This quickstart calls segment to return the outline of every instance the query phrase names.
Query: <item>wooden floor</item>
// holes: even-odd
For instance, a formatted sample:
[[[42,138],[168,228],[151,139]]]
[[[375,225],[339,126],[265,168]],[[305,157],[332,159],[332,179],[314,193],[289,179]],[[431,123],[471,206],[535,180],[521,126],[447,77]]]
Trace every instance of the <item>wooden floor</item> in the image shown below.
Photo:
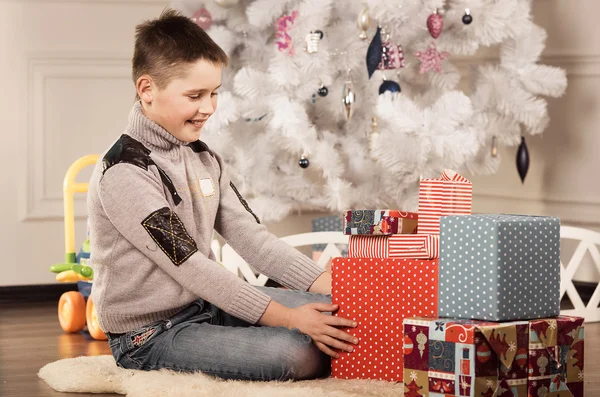
[[[110,354],[107,343],[93,340],[86,333],[66,334],[60,329],[56,316],[57,305],[55,301],[49,303],[13,304],[0,307],[0,397],[74,396],[116,396],[112,394],[65,394],[54,391],[37,377],[38,370],[47,363],[63,358],[75,357],[83,355],[97,355]],[[586,325],[585,336],[585,390],[588,397],[600,396],[600,323]]]

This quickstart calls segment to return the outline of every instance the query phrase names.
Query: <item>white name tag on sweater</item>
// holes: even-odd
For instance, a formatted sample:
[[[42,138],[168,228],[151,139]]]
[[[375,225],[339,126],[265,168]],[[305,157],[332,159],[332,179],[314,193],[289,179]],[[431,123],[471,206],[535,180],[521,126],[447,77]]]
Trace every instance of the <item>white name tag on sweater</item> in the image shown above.
[[[199,181],[202,194],[204,197],[213,196],[215,193],[215,189],[214,184],[211,178],[204,178]]]

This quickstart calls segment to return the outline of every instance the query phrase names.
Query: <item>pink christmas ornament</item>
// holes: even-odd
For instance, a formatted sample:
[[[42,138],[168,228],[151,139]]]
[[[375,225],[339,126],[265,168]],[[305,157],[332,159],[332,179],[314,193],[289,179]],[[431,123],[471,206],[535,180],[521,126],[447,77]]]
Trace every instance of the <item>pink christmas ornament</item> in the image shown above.
[[[275,44],[276,44],[278,50],[282,52],[287,50],[289,55],[294,55],[295,53],[293,45],[291,36],[288,34],[288,30],[293,26],[295,20],[299,14],[298,11],[294,11],[289,15],[285,15],[279,18],[275,24],[276,34]]]
[[[212,17],[209,11],[205,8],[202,8],[198,10],[192,15],[191,20],[193,21],[200,27],[204,30],[209,30],[212,25]]]
[[[443,29],[443,19],[441,15],[439,15],[437,9],[427,18],[427,27],[429,32],[433,38],[437,39],[441,33]]]
[[[406,66],[405,62],[403,49],[401,45],[394,45],[389,42],[385,42],[387,43],[383,43],[382,54],[382,59],[378,67],[379,70],[386,70],[397,69],[402,68]]]
[[[449,52],[439,52],[436,47],[435,43],[432,41],[425,52],[415,52],[415,56],[421,61],[420,70],[420,74],[423,74],[433,69],[434,70],[441,74],[442,72],[442,61],[449,56]]]

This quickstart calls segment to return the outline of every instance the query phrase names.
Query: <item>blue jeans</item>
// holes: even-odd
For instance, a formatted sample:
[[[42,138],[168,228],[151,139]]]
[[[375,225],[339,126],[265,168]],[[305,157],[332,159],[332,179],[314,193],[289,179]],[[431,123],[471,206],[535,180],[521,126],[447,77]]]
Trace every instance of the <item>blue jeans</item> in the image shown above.
[[[155,370],[163,368],[184,372],[198,371],[226,379],[258,380],[262,381],[311,379],[328,376],[330,371],[330,358],[316,347],[309,336],[302,333],[297,329],[290,330],[284,327],[257,326],[239,319],[200,299],[170,318],[121,335],[108,335],[110,348],[118,365],[123,368],[143,370]],[[315,302],[331,303],[331,296],[299,291],[274,288],[257,287],[275,300],[288,307],[296,307]]]

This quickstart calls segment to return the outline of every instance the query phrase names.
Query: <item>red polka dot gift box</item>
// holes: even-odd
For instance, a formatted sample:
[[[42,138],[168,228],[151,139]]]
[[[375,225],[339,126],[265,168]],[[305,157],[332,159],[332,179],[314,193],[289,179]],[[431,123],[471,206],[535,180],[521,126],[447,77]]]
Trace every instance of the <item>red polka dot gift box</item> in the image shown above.
[[[400,382],[403,378],[403,337],[402,322],[404,318],[418,316],[437,317],[438,260],[357,258],[334,258],[332,265],[332,302],[339,305],[339,309],[334,315],[358,321],[358,328],[342,329],[358,338],[360,343],[354,346],[354,352],[339,352],[341,357],[332,360],[332,377],[346,379],[370,379]]]
[[[577,317],[560,316],[554,318],[507,322],[502,323],[442,318],[408,318],[404,320],[404,339],[403,344],[405,397],[412,396],[442,397],[446,396],[493,397],[568,397],[584,397],[584,335],[583,318]]]

